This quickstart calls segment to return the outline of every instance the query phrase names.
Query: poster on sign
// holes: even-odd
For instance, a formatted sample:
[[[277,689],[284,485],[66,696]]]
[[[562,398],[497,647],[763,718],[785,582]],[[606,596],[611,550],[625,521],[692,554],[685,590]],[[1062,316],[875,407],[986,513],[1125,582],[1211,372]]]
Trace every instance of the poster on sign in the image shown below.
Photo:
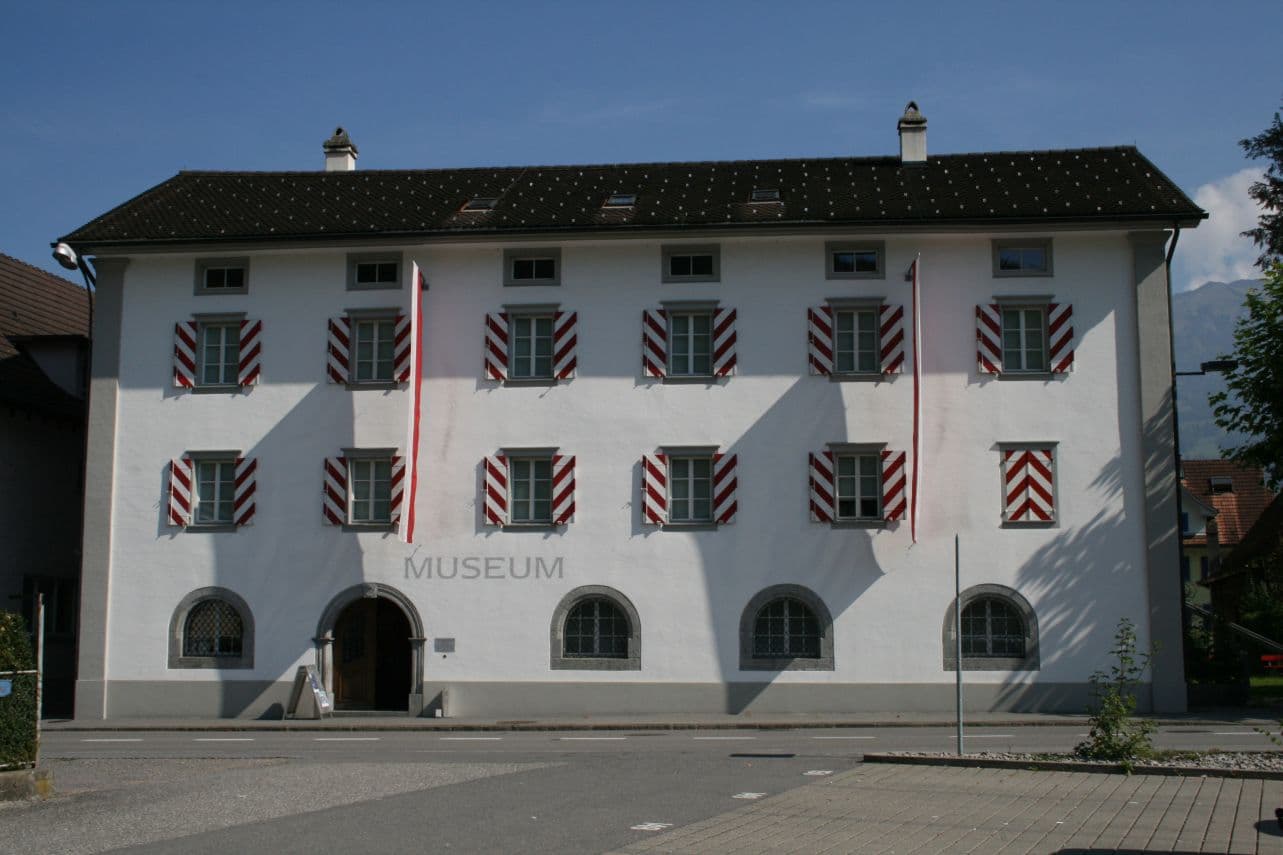
[[[333,714],[333,702],[325,689],[314,666],[300,666],[297,671],[288,706],[285,714],[286,718],[300,718],[317,719]]]

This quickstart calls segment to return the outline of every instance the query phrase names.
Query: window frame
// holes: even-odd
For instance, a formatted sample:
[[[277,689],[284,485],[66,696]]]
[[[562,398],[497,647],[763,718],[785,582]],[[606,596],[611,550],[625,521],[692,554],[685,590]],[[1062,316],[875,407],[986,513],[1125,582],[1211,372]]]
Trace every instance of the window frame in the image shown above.
[[[231,532],[237,530],[235,519],[235,475],[236,463],[242,456],[241,450],[188,450],[182,456],[191,462],[192,472],[191,506],[190,519],[183,531],[200,532]],[[200,466],[205,463],[212,463],[232,466],[232,518],[225,521],[199,522],[197,518],[199,507],[201,503],[199,496],[199,478]]]
[[[210,319],[197,321],[196,374],[194,388],[220,391],[239,388],[240,336],[240,321],[228,318],[216,320]],[[216,382],[208,382],[205,378],[206,367],[210,367],[206,357],[206,331],[214,329],[224,330],[229,333],[219,345],[221,359],[219,360],[220,374],[224,373],[230,365],[234,377],[229,381],[225,379]],[[227,339],[233,337],[236,341],[236,360],[230,364],[226,360],[228,348]]]
[[[667,490],[666,527],[716,527],[714,484],[715,456],[716,452],[708,452],[686,449],[671,452],[665,449]],[[705,463],[708,468],[707,479],[697,479],[692,466],[690,475],[685,479],[692,490],[697,480],[706,480],[708,496],[702,500],[692,493],[683,499],[674,499],[674,488],[678,481],[673,469],[678,461],[689,463]],[[684,520],[675,518],[673,509],[675,501],[685,501],[690,509],[697,502],[702,501],[707,503],[708,513],[706,517],[695,517],[689,514]]]
[[[550,670],[597,670],[610,671],[641,670],[641,624],[636,608],[626,596],[614,588],[598,585],[591,585],[575,588],[562,597],[552,613],[550,628]],[[629,624],[629,633],[626,657],[566,657],[565,652],[565,624],[572,610],[581,603],[591,599],[606,599],[621,611]]]
[[[237,670],[253,668],[255,636],[253,614],[246,601],[236,593],[226,588],[213,586],[193,590],[180,600],[172,613],[169,630],[168,669],[196,669]],[[185,636],[188,618],[195,607],[210,600],[221,600],[231,606],[240,618],[242,626],[241,654],[237,656],[184,656]]]
[[[826,241],[824,259],[826,280],[880,280],[886,278],[886,260],[885,241],[849,240],[845,241]],[[834,258],[838,253],[865,253],[873,251],[876,255],[876,271],[835,271]]]
[[[742,611],[740,622],[740,652],[739,671],[834,671],[834,628],[831,614],[821,597],[809,588],[795,584],[780,584],[764,588],[752,597]],[[799,601],[814,614],[820,633],[820,645],[819,656],[814,658],[760,657],[755,654],[756,624],[759,613],[768,605],[783,598]]]
[[[661,283],[715,283],[720,282],[721,267],[720,244],[680,245],[661,245]],[[711,257],[711,274],[684,275],[671,273],[672,258],[677,257],[707,255]]]
[[[882,378],[881,351],[881,312],[882,300],[875,301],[845,302],[830,301],[829,305],[833,315],[833,368],[829,376],[839,378]],[[851,352],[854,366],[852,370],[840,370],[839,365],[838,325],[840,316],[848,313],[853,316],[853,348]],[[859,317],[865,314],[871,316],[872,322],[873,344],[872,348],[873,366],[866,370],[858,367],[861,350],[859,346]]]
[[[405,271],[404,253],[397,251],[391,252],[372,252],[348,253],[346,257],[346,286],[348,291],[402,290]],[[357,265],[395,263],[397,267],[395,281],[388,283],[383,282],[363,283],[357,281]]]
[[[544,286],[555,287],[561,285],[562,273],[562,252],[560,247],[544,247],[522,248],[504,248],[503,255],[503,287],[533,287]],[[538,261],[550,259],[553,263],[553,273],[552,277],[536,278],[517,278],[514,273],[514,264],[519,261]]]
[[[1025,655],[1021,657],[983,657],[962,655],[962,671],[1040,671],[1039,631],[1036,613],[1030,603],[1015,589],[1003,585],[986,583],[973,586],[963,591],[960,598],[963,611],[976,600],[991,599],[1003,600],[1015,609],[1023,624],[1025,636]],[[943,659],[943,671],[957,670],[956,601],[951,599],[946,609],[942,631]]]
[[[1000,375],[1044,377],[1051,376],[1049,337],[1049,299],[1035,298],[999,298],[997,302],[999,309],[999,334],[1002,357],[1002,370]],[[1021,318],[1021,329],[1022,345],[1020,349],[1022,363],[1027,361],[1028,348],[1022,343],[1029,329],[1024,323],[1025,319],[1024,313],[1032,311],[1039,312],[1041,320],[1040,334],[1042,339],[1041,354],[1044,365],[1042,368],[1010,367],[1007,362],[1006,334],[1008,329],[1005,324],[1006,314],[1010,311],[1020,312]]]
[[[992,274],[994,278],[1054,277],[1053,239],[1049,237],[1031,237],[1029,238],[997,238],[991,239]],[[1021,267],[1017,270],[1004,270],[1001,266],[1001,255],[1004,250],[1028,250],[1030,249],[1041,249],[1044,255],[1045,265],[1043,269]]]
[[[250,258],[245,255],[235,257],[207,257],[195,259],[194,272],[194,294],[198,296],[227,295],[248,295],[250,275]],[[211,270],[238,268],[242,269],[242,285],[234,288],[220,287],[212,288],[207,286],[207,272]]]
[[[351,329],[351,343],[349,353],[349,367],[347,384],[349,388],[394,388],[398,385],[396,381],[396,310],[381,310],[351,310],[347,312],[348,322]],[[358,355],[362,324],[375,324],[388,323],[391,327],[390,340],[392,344],[392,351],[388,361],[388,378],[358,379],[360,361]],[[380,341],[376,335],[372,348],[372,364],[376,369],[381,361],[374,349]]]
[[[529,306],[521,307],[505,306],[505,311],[508,316],[509,335],[507,380],[517,385],[528,384],[544,385],[555,381],[556,353],[555,338],[558,306]],[[546,319],[550,323],[547,337],[548,345],[548,373],[535,373],[533,369],[537,357],[534,351],[539,336],[531,334],[532,352],[525,358],[531,361],[532,373],[518,376],[516,368],[519,357],[517,353],[518,325],[523,321],[535,322]]]
[[[392,521],[391,498],[391,482],[393,458],[397,456],[397,450],[393,448],[343,448],[342,455],[346,468],[347,488],[343,529],[347,531],[394,531],[397,525]],[[378,463],[385,462],[389,465],[388,490],[388,520],[357,520],[354,515],[355,503],[355,463]]]
[[[667,304],[665,308],[667,324],[667,363],[665,367],[665,378],[677,381],[708,381],[716,378],[715,369],[715,319],[717,311],[716,306],[694,305],[683,306]],[[678,340],[674,321],[680,317],[689,319],[705,318],[708,324],[706,357],[708,362],[708,370],[704,372],[689,371],[680,373],[675,370],[676,344]],[[684,336],[692,346],[691,351],[686,355],[689,361],[687,366],[693,369],[696,356],[694,349],[696,334],[689,329]]]
[[[880,450],[841,448],[834,448],[834,512],[833,523],[838,524],[874,524],[885,522],[883,500],[881,461]],[[859,472],[860,461],[872,460],[874,468],[875,490],[872,497],[876,506],[876,513],[872,516],[859,514],[858,510],[861,499],[865,498],[860,491],[860,483],[866,476]],[[856,502],[857,511],[856,515],[843,515],[840,510],[843,499],[841,484],[844,477],[856,479],[857,495],[851,498]],[[852,476],[843,476],[840,471],[841,463],[843,459],[857,461],[857,472]]]
[[[505,527],[524,528],[548,528],[554,526],[553,513],[554,498],[553,493],[553,453],[542,450],[527,451],[515,450],[505,450],[504,457],[508,472],[508,522]],[[546,516],[518,520],[514,510],[518,501],[516,497],[516,486],[519,479],[517,470],[519,465],[526,465],[530,467],[531,496],[525,503],[532,507],[541,501],[534,496],[534,488],[539,481],[546,481],[547,496],[544,501],[548,507]],[[545,464],[547,468],[547,477],[543,479],[538,478],[535,473],[536,464]]]

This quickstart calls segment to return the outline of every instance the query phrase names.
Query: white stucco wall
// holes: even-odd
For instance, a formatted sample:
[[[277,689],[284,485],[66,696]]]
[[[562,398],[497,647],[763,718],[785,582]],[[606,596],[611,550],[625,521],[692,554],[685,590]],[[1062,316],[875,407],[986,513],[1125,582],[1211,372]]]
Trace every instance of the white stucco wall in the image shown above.
[[[416,603],[429,637],[455,637],[455,654],[427,656],[428,681],[536,681],[946,683],[954,678],[942,668],[941,624],[953,593],[953,535],[960,534],[964,586],[986,583],[1015,587],[1034,606],[1041,630],[1040,672],[972,672],[969,681],[1081,682],[1103,664],[1118,618],[1132,617],[1146,639],[1146,597],[1131,257],[1125,234],[1080,232],[1056,235],[1054,278],[993,279],[989,234],[886,238],[886,280],[825,281],[822,236],[722,239],[720,284],[660,284],[660,241],[566,241],[559,287],[502,288],[502,244],[405,247],[427,275],[417,544],[407,547],[393,534],[349,533],[320,523],[321,460],[345,447],[406,446],[406,391],[353,391],[324,382],[325,320],[351,307],[406,306],[408,291],[347,292],[342,250],[253,253],[249,295],[193,296],[191,256],[138,256],[131,261],[125,279],[109,616],[108,680],[290,679],[296,665],[314,662],[312,640],[321,612],[336,592],[367,579],[398,587]],[[922,254],[924,448],[918,544],[911,544],[907,522],[881,531],[835,530],[808,519],[806,458],[829,442],[881,442],[906,450],[911,444],[912,370],[883,383],[837,383],[807,374],[806,309],[838,296],[881,296],[908,305],[910,288],[901,278],[916,251]],[[661,444],[714,444],[739,455],[739,514],[735,523],[707,533],[662,531],[639,524],[638,459]],[[976,370],[974,306],[998,295],[1047,295],[1074,305],[1076,371],[1062,380],[1012,382],[979,377]],[[716,386],[667,385],[640,375],[640,320],[643,309],[682,298],[715,298],[738,310],[738,373]],[[477,506],[480,460],[504,446],[556,446],[577,457],[577,516],[558,531],[501,532],[482,527]],[[739,614],[756,591],[779,582],[805,585],[824,599],[835,620],[835,671],[774,673],[738,671]],[[579,312],[578,377],[550,388],[508,388],[482,378],[482,315],[521,302],[554,303]],[[198,449],[238,449],[259,461],[256,523],[235,533],[201,534],[164,526],[165,468],[170,458]],[[548,620],[565,592],[587,584],[613,586],[633,600],[642,622],[642,671],[550,671]],[[263,322],[262,382],[248,394],[202,396],[170,386],[173,323],[197,312],[242,311]],[[227,586],[249,601],[257,627],[252,671],[168,670],[166,637],[173,608],[192,589],[211,585]],[[1002,529],[998,441],[1058,442],[1059,525],[1049,529]],[[406,558],[560,559],[561,579],[451,579],[407,577]]]

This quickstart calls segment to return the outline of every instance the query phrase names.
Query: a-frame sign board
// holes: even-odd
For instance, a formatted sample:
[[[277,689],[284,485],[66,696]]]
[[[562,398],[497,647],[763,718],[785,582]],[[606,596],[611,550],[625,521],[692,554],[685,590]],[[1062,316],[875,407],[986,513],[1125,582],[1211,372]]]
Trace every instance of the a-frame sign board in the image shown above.
[[[314,666],[300,666],[297,670],[285,717],[295,719],[319,719],[333,714],[333,704],[330,696],[323,686]]]

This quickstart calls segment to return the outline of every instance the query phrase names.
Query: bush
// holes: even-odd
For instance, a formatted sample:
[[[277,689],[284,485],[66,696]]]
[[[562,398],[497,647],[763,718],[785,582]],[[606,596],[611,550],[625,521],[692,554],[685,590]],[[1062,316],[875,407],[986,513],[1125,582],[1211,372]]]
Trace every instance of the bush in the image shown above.
[[[31,765],[35,761],[37,744],[36,725],[36,675],[24,675],[0,674],[0,680],[12,680],[12,691],[10,695],[0,699],[0,768],[11,768]],[[23,619],[17,614],[0,611],[0,673],[35,669],[33,653]]]
[[[1088,739],[1075,746],[1075,753],[1083,759],[1118,762],[1129,768],[1132,761],[1150,756],[1153,752],[1151,737],[1156,727],[1154,722],[1134,717],[1137,701],[1135,690],[1150,664],[1155,648],[1145,653],[1138,653],[1135,628],[1130,619],[1123,618],[1118,625],[1111,654],[1116,659],[1108,674],[1098,671],[1091,676],[1093,703]]]

